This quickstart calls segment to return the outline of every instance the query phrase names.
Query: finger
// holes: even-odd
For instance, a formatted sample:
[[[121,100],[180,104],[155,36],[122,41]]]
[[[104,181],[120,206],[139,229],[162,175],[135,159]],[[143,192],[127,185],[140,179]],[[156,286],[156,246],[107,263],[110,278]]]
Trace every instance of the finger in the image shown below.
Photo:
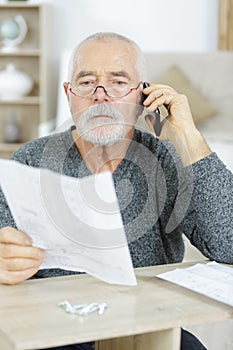
[[[145,100],[143,104],[147,107],[151,105],[151,103],[152,103],[158,99],[163,96],[174,96],[178,94],[173,90],[171,89],[158,89],[151,91],[151,92]]]
[[[26,234],[14,228],[10,227],[5,227],[1,229],[0,230],[0,243],[10,243],[18,245],[31,245],[32,243],[32,241],[30,237]]]
[[[13,285],[21,282],[33,276],[38,270],[37,268],[33,268],[31,269],[20,271],[0,271],[0,283],[4,284]]]
[[[149,94],[145,100],[144,99],[143,105],[147,107],[148,106],[154,101],[163,95],[163,92],[160,90],[156,91],[153,91]]]
[[[163,84],[159,84],[149,83],[150,85],[147,87],[143,89],[143,93],[144,92],[147,94],[151,93],[153,90],[157,90],[160,89],[165,91],[165,90],[173,92],[176,92],[176,90],[170,86],[168,85]]]
[[[162,95],[151,102],[151,104],[147,106],[147,110],[148,112],[152,112],[156,110],[158,108],[163,105],[168,109],[169,109],[169,104],[170,106],[171,102],[175,95],[173,94],[168,94],[164,95],[164,94]]]
[[[4,265],[3,269],[0,262],[1,269],[5,270],[6,271],[20,271],[32,269],[38,269],[42,262],[42,260],[38,260],[25,258],[13,258],[9,259],[4,259]]]
[[[35,247],[31,246],[19,246],[11,244],[0,244],[0,257],[4,259],[15,258],[26,258],[39,260],[44,258],[44,251],[40,248]]]
[[[162,94],[162,93],[166,93],[177,94],[177,91],[171,87],[166,85],[158,84],[153,84],[148,87],[143,89],[143,93],[148,96],[154,93],[158,95],[158,96]]]

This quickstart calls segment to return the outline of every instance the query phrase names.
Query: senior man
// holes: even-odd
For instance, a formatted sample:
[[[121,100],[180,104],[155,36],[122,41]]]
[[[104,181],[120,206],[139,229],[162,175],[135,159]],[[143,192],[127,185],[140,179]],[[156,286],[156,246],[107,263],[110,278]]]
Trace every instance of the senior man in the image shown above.
[[[233,176],[226,168],[216,154],[212,152],[195,126],[186,96],[178,93],[171,87],[155,83],[143,88],[146,73],[143,54],[137,45],[126,37],[113,33],[97,33],[84,40],[74,51],[69,73],[69,80],[64,85],[74,124],[69,130],[32,141],[21,147],[11,158],[28,166],[48,168],[73,177],[80,177],[105,171],[111,171],[115,186],[130,252],[134,267],[138,267],[178,262],[182,261],[184,250],[182,231],[206,257],[220,262],[233,263]],[[45,253],[42,249],[32,246],[30,238],[25,233],[18,231],[3,194],[1,192],[0,251],[0,283],[15,284],[31,277],[48,277],[67,274],[72,272],[57,269],[39,270]],[[134,128],[141,110],[142,94],[146,95],[143,104],[149,113],[164,105],[169,115],[162,121],[162,129],[159,138]],[[199,341],[183,330],[181,345],[181,349],[205,349]],[[92,344],[67,346],[66,349],[89,349]],[[153,132],[153,114],[148,114],[145,120]]]

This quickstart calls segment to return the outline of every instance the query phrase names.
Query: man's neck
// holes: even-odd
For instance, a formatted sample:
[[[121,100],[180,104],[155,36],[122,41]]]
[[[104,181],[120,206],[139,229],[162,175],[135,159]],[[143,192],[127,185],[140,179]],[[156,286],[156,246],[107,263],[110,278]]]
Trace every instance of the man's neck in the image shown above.
[[[82,157],[86,165],[92,173],[99,173],[105,171],[109,171],[113,173],[121,162],[125,156],[133,137],[133,130],[128,134],[126,138],[110,146],[97,146],[85,140],[77,134],[76,129],[72,131],[72,135],[75,145]]]

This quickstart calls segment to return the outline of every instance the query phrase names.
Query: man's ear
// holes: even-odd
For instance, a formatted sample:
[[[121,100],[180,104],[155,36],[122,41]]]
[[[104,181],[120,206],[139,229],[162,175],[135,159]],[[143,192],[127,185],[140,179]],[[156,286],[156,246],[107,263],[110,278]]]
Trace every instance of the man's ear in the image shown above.
[[[67,99],[69,95],[68,84],[67,82],[64,82],[63,85],[64,90],[67,97]]]
[[[64,82],[63,85],[64,90],[67,98],[70,109],[71,109],[71,102],[70,93],[68,87],[68,83],[66,82]]]

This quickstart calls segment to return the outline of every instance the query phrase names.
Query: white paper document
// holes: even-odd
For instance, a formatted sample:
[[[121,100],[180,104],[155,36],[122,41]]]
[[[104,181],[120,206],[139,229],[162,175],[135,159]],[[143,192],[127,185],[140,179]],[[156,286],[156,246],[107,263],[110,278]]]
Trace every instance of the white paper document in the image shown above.
[[[42,169],[26,166],[14,161],[0,160],[0,183],[18,229],[26,233],[32,238],[33,244],[46,250],[46,256],[41,268],[58,268],[75,271],[86,272],[100,279],[110,283],[133,285],[137,284],[128,247],[111,173],[107,172],[78,179],[59,174],[46,169]]]
[[[198,293],[203,294],[209,297],[232,306],[233,306],[233,269],[232,267],[216,263],[217,262],[212,262],[205,264],[197,264],[193,266],[187,268],[179,269],[172,270],[165,273],[159,274],[156,276],[158,277],[177,284],[184,287],[192,290]]]

